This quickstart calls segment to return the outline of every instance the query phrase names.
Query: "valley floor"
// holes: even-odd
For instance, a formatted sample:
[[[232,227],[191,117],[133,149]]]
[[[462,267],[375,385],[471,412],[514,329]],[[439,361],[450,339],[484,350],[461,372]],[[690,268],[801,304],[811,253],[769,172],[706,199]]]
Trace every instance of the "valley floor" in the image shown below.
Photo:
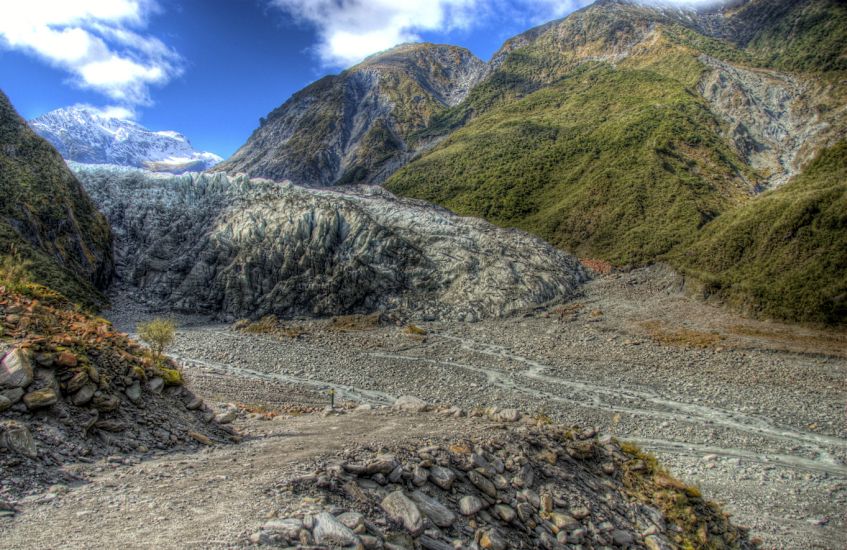
[[[700,486],[705,496],[723,504],[737,524],[750,526],[767,548],[841,548],[847,535],[847,426],[845,420],[847,365],[845,335],[746,320],[684,297],[678,277],[660,267],[603,277],[586,286],[584,296],[562,308],[504,320],[470,324],[426,323],[427,336],[409,335],[402,326],[358,326],[344,332],[328,321],[286,322],[287,334],[249,334],[200,319],[184,318],[172,355],[184,363],[192,388],[212,402],[242,402],[262,409],[295,404],[322,406],[328,403],[327,389],[335,388],[337,400],[387,404],[400,395],[415,395],[430,402],[453,404],[467,410],[486,406],[510,407],[570,424],[591,427],[636,442],[655,454],[677,477]],[[165,547],[164,541],[181,540],[187,546],[231,545],[256,528],[271,505],[266,489],[305,458],[364,441],[459,432],[468,429],[467,421],[433,416],[382,415],[378,412],[322,418],[315,415],[239,422],[238,428],[258,436],[239,445],[191,454],[163,456],[131,466],[81,465],[94,482],[61,497],[34,501],[12,523],[0,526],[0,537],[21,547],[48,547],[53,524],[82,548],[115,545]],[[129,331],[143,315],[122,307],[112,315],[118,327]],[[87,515],[103,517],[97,534],[85,529]]]

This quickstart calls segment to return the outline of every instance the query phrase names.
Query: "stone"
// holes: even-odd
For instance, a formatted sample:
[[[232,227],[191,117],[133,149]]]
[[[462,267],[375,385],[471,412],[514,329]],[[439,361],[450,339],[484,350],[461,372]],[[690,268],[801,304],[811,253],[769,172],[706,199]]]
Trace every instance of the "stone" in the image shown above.
[[[6,423],[2,426],[3,430],[0,442],[8,449],[19,454],[32,458],[36,458],[38,454],[35,442],[28,428],[24,424],[13,421]]]
[[[615,545],[622,547],[628,547],[633,544],[634,540],[633,535],[626,531],[618,529],[614,529],[611,533],[612,540]]]
[[[438,487],[444,490],[450,490],[456,478],[456,474],[451,469],[433,464],[429,471],[429,480]]]
[[[205,435],[198,432],[193,431],[189,431],[187,434],[189,437],[200,443],[204,445],[212,445],[212,441]]]
[[[71,379],[66,383],[65,388],[67,394],[72,394],[77,392],[84,386],[89,382],[89,377],[87,371],[80,371],[73,375]]]
[[[571,531],[582,526],[573,516],[558,512],[552,512],[549,516],[550,521],[555,525],[558,530]]]
[[[136,380],[126,388],[125,393],[127,397],[133,404],[137,405],[141,403],[142,397],[142,390],[139,382],[140,381]]]
[[[58,396],[56,392],[53,388],[44,388],[44,389],[33,391],[28,393],[23,396],[23,400],[28,409],[32,410],[49,407],[58,401]]]
[[[55,355],[51,353],[38,353],[35,357],[35,362],[39,365],[43,367],[50,367],[54,366],[55,360]]]
[[[76,367],[78,364],[78,358],[72,353],[68,351],[61,351],[57,356],[55,360],[56,365],[60,367],[69,368]]]
[[[13,388],[0,391],[0,395],[6,397],[12,404],[16,403],[21,400],[25,392],[22,388]]]
[[[110,412],[118,409],[120,405],[121,401],[117,396],[106,394],[98,396],[96,394],[92,401],[92,405],[98,410],[102,412]]]
[[[337,516],[338,520],[347,527],[355,532],[359,530],[363,530],[365,525],[365,518],[361,513],[355,512],[346,512]]]
[[[415,490],[411,495],[411,499],[415,502],[422,513],[432,521],[436,526],[444,528],[452,526],[456,519],[455,514],[448,508],[436,499],[426,494],[419,490]]]
[[[322,545],[333,546],[348,546],[358,544],[358,539],[352,530],[339,521],[331,514],[327,512],[321,512],[314,517],[314,525],[312,533],[315,543]]]
[[[431,537],[424,534],[419,537],[418,542],[423,549],[428,550],[456,550],[454,546]]]
[[[0,412],[7,410],[12,407],[13,403],[12,402],[9,398],[4,395],[0,395]]]
[[[540,496],[540,510],[543,512],[548,514],[552,512],[553,508],[553,498],[549,493],[545,493]]]
[[[393,407],[397,409],[415,412],[425,412],[428,408],[428,404],[424,401],[416,397],[405,395],[397,398],[393,405]]]
[[[482,509],[483,505],[482,501],[478,497],[471,495],[466,495],[461,498],[459,502],[460,513],[466,516],[471,516],[477,514]]]
[[[391,493],[382,500],[381,507],[394,522],[402,525],[411,535],[416,536],[422,532],[423,528],[423,518],[417,505],[400,489]]]
[[[514,509],[510,506],[505,504],[497,504],[494,508],[495,513],[503,522],[510,523],[515,520],[517,514]]]
[[[524,464],[517,475],[512,478],[512,485],[518,488],[531,488],[534,482],[534,472],[532,468],[529,464]]]
[[[571,509],[569,514],[578,520],[584,519],[590,515],[590,511],[585,507],[579,506],[581,507],[576,507]]]
[[[492,481],[484,476],[476,470],[472,470],[468,472],[468,477],[472,484],[476,486],[481,491],[492,498],[496,498],[497,494],[497,490]]]
[[[98,388],[92,383],[88,383],[84,385],[72,396],[71,401],[75,406],[83,406],[89,403],[92,399]]]
[[[523,523],[528,523],[534,517],[535,513],[535,509],[529,504],[525,502],[520,502],[522,503],[517,504],[516,509],[518,516]]]
[[[480,538],[479,543],[480,547],[487,550],[505,550],[508,548],[508,544],[505,538],[501,535],[497,529],[492,528],[484,532]]]
[[[121,432],[126,430],[126,426],[122,421],[114,420],[107,419],[105,420],[100,420],[95,422],[94,427],[100,430],[111,432]]]
[[[413,477],[412,481],[414,485],[420,487],[426,484],[429,475],[427,469],[419,465],[416,465],[413,470]]]
[[[161,394],[165,384],[164,380],[160,377],[154,377],[147,384],[148,388],[152,393],[157,394]]]
[[[220,414],[215,417],[215,421],[221,424],[228,424],[234,421],[238,416],[237,410],[229,410]]]
[[[201,397],[195,397],[188,402],[185,406],[187,410],[197,410],[202,407],[204,403]]]
[[[282,535],[290,540],[297,540],[300,530],[304,528],[302,520],[294,518],[287,518],[285,519],[272,519],[265,523],[262,527],[263,530],[268,532]]]
[[[510,408],[512,409],[503,409],[497,413],[497,419],[504,422],[517,422],[521,417],[521,413],[516,409]]]
[[[16,348],[6,355],[0,362],[0,386],[4,386],[12,388],[24,388],[33,382],[33,370],[31,362],[31,355],[29,351],[21,348]]]
[[[676,547],[664,538],[658,535],[651,535],[644,538],[643,542],[645,546],[648,550],[671,550]]]

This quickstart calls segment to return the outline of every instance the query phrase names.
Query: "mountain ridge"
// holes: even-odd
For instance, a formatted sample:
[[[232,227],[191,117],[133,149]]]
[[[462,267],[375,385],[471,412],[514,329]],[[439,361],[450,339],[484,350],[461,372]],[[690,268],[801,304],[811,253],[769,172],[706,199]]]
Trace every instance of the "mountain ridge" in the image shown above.
[[[29,121],[30,126],[40,135],[52,143],[66,160],[88,164],[109,164],[147,169],[156,172],[181,173],[189,171],[201,171],[211,168],[224,159],[212,153],[195,150],[183,134],[172,131],[152,131],[133,121],[109,116],[94,108],[83,106],[72,106],[51,111]]]
[[[370,161],[349,163],[352,170],[341,171],[330,160],[307,171],[267,171],[246,158],[267,155],[276,145],[270,132],[264,145],[253,138],[242,148],[239,163],[223,163],[221,169],[272,178],[283,175],[303,184],[384,183],[391,191],[443,205],[462,215],[479,216],[503,226],[524,229],[581,256],[634,265],[681,258],[675,251],[693,245],[712,221],[754,200],[762,191],[790,184],[823,150],[836,146],[847,134],[847,90],[842,77],[842,61],[847,58],[847,34],[836,25],[847,18],[847,7],[831,0],[746,0],[704,9],[653,7],[642,3],[613,0],[596,3],[508,39],[485,66],[475,70],[473,83],[456,104],[442,104],[400,137],[392,124],[376,124],[353,145],[370,152]],[[326,143],[345,135],[333,115],[312,126],[288,127],[296,139],[327,155]],[[308,101],[315,112],[327,105],[316,91],[337,89],[338,77],[328,77],[293,96],[274,116],[288,111],[294,103]],[[415,47],[405,46],[367,58],[361,66],[377,65],[385,58],[395,63]],[[750,311],[778,311],[782,318],[812,321],[823,318],[761,304]],[[838,254],[831,244],[822,243],[828,258]],[[414,96],[401,95],[388,102],[392,106]]]

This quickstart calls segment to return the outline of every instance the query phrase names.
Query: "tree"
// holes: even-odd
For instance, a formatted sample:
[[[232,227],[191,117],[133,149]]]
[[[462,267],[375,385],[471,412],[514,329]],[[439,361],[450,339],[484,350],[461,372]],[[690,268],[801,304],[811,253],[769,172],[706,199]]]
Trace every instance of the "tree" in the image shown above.
[[[156,364],[161,365],[164,351],[174,340],[176,325],[174,321],[160,318],[156,318],[146,323],[137,324],[137,332],[142,341],[146,342],[153,353]]]

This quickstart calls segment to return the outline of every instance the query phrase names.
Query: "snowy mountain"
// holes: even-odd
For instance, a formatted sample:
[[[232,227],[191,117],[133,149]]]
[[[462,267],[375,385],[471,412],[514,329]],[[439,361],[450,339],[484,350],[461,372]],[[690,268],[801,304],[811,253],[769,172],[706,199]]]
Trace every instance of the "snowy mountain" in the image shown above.
[[[185,136],[173,131],[152,131],[132,121],[112,117],[94,108],[83,106],[75,106],[55,110],[29,121],[31,127],[54,146],[66,160],[89,164],[108,164],[141,168],[156,172],[181,173],[206,170],[223,160],[219,155],[195,150]]]

